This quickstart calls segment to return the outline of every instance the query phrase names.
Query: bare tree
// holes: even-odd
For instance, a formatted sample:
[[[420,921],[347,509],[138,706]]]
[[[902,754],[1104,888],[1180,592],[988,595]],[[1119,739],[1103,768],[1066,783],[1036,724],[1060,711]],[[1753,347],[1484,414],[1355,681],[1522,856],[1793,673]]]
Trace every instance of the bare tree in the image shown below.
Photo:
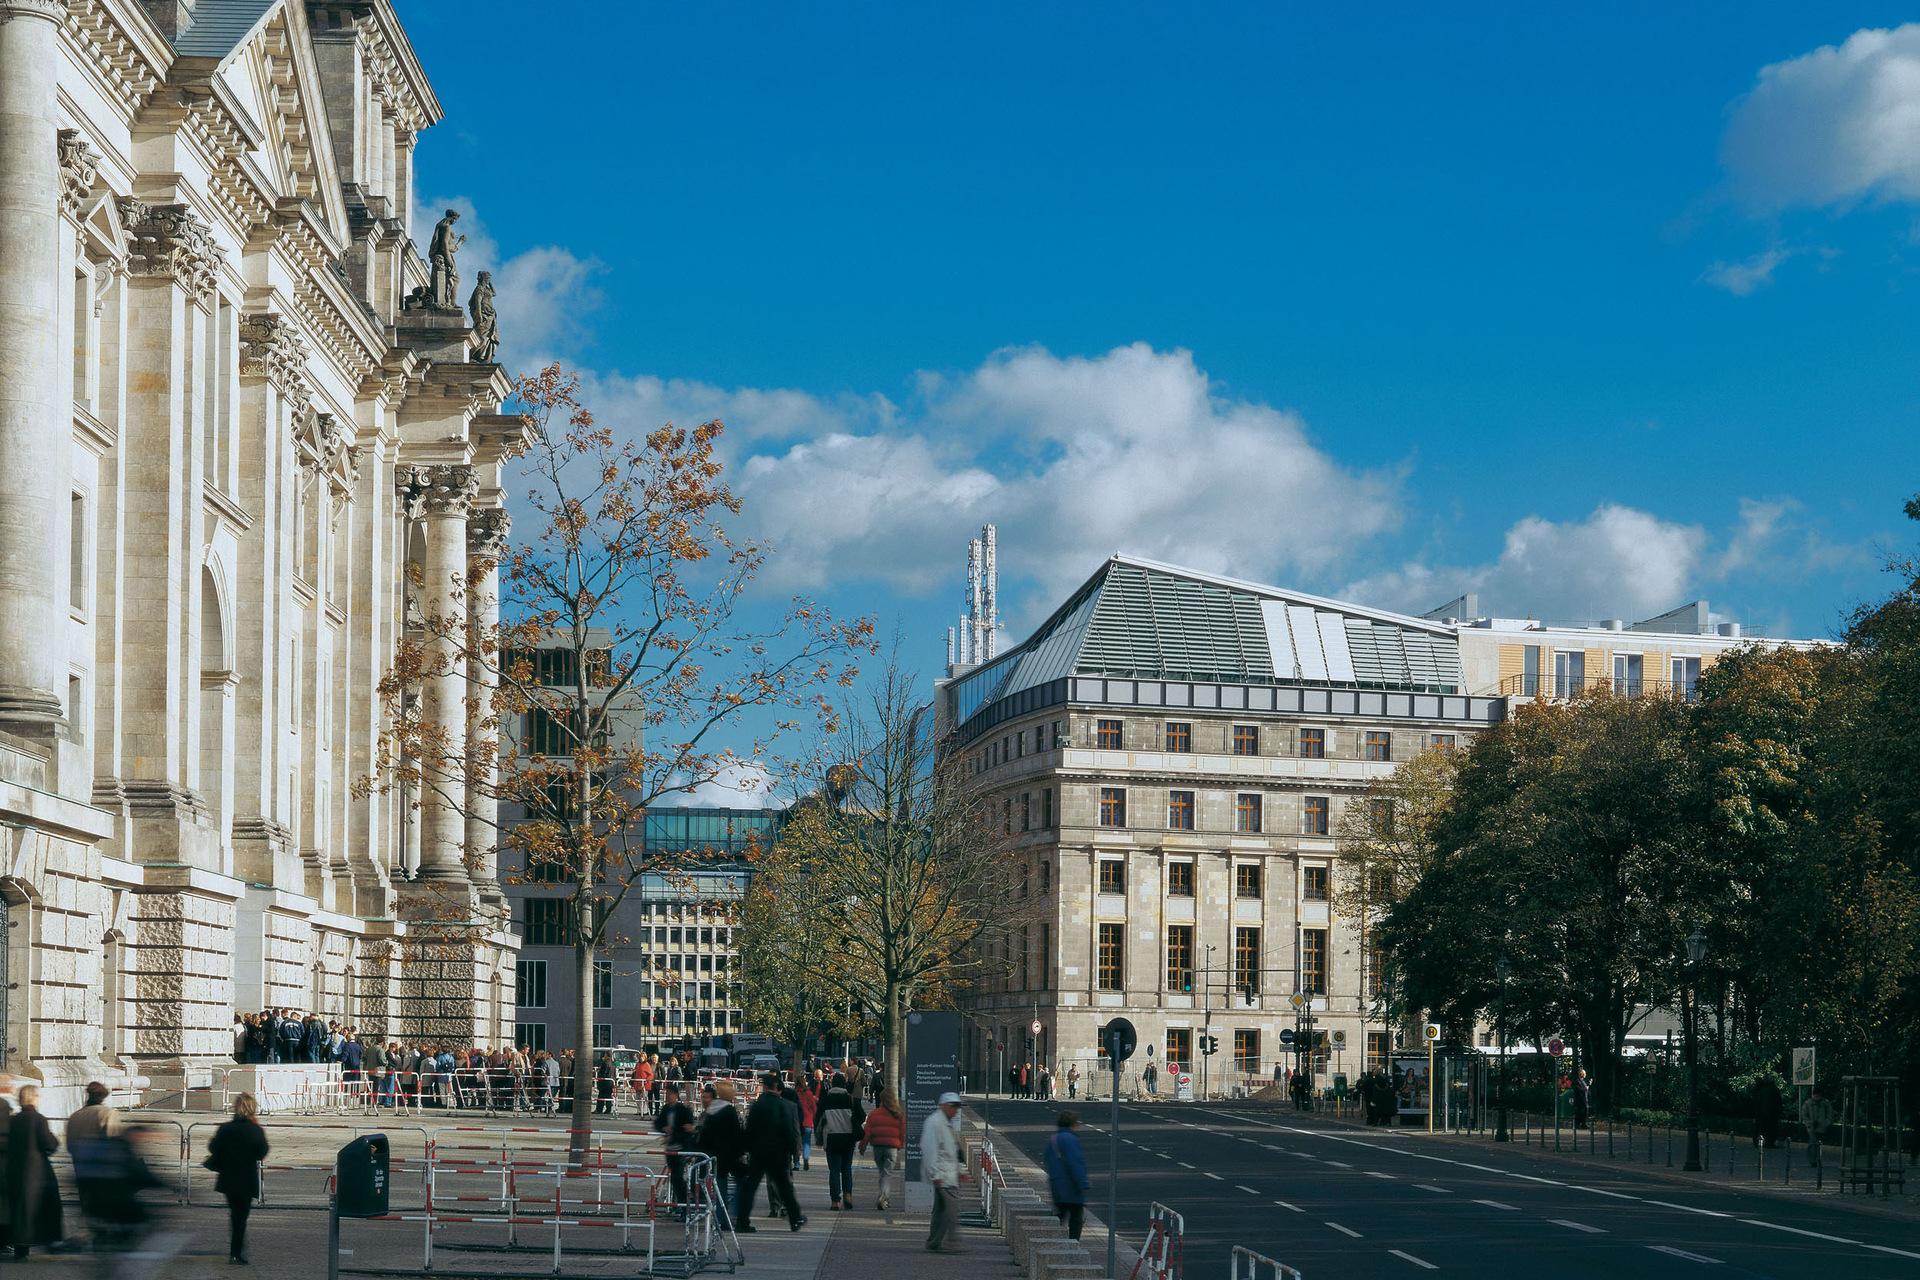
[[[893,656],[878,673],[861,708],[847,712],[819,786],[819,803],[800,805],[782,833],[772,856],[788,873],[813,880],[834,940],[830,961],[877,1014],[885,1050],[885,1084],[898,1092],[908,1011],[916,1005],[946,1004],[982,967],[982,945],[997,937],[1014,910],[1011,840],[986,801],[970,794],[959,755],[942,756],[933,735],[931,712]]]
[[[593,1122],[593,961],[620,941],[610,930],[614,914],[645,874],[685,872],[689,856],[648,849],[644,818],[660,802],[774,763],[775,742],[810,723],[828,734],[839,727],[832,692],[853,683],[858,656],[873,649],[871,622],[838,623],[821,607],[798,599],[757,630],[743,621],[742,598],[770,552],[761,545],[733,542],[719,523],[742,506],[722,481],[717,420],[692,429],[664,426],[639,441],[614,436],[578,401],[578,378],[553,365],[516,384],[514,399],[532,425],[534,441],[523,461],[522,533],[501,562],[501,622],[483,623],[487,610],[471,606],[457,618],[426,617],[402,645],[383,688],[391,720],[374,786],[400,787],[485,814],[475,797],[505,803],[505,817],[463,852],[476,873],[490,866],[495,849],[519,854],[519,879],[563,887],[577,980],[572,1152],[579,1159]],[[489,695],[470,698],[464,742],[436,729],[413,707],[412,690],[453,673],[482,672]],[[749,733],[754,739],[743,753],[720,743]],[[524,721],[527,733],[502,733]]]

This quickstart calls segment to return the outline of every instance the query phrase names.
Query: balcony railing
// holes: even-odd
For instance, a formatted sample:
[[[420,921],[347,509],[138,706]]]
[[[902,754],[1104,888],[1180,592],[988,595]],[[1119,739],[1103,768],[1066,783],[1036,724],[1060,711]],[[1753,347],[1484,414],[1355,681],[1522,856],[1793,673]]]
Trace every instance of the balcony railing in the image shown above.
[[[1565,700],[1589,691],[1608,691],[1624,697],[1649,696],[1678,697],[1691,702],[1697,695],[1697,679],[1680,682],[1650,677],[1628,678],[1609,675],[1575,676],[1552,674],[1523,674],[1503,678],[1500,682],[1501,695],[1510,698],[1542,698],[1550,700]]]

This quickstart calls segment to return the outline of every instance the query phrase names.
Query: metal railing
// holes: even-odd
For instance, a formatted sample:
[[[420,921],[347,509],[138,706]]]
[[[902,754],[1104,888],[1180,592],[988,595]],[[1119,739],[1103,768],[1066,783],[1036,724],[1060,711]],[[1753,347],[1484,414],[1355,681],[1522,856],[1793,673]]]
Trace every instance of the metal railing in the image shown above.
[[[1234,1246],[1230,1259],[1230,1280],[1303,1280],[1300,1272],[1243,1246]]]
[[[1581,675],[1566,675],[1554,673],[1510,675],[1499,681],[1500,696],[1565,700],[1588,692],[1607,691],[1623,697],[1652,696],[1679,697],[1690,702],[1696,695],[1697,679],[1677,682],[1660,676],[1616,677],[1609,674]]]
[[[1138,1277],[1144,1267],[1147,1275],[1159,1280],[1182,1280],[1184,1267],[1184,1217],[1158,1201],[1150,1205],[1147,1237],[1142,1247],[1132,1276]]]

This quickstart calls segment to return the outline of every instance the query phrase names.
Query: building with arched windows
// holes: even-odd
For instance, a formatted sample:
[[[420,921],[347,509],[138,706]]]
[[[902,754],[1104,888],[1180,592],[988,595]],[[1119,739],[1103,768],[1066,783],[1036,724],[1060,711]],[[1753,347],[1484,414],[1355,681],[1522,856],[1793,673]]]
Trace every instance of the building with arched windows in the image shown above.
[[[365,1034],[499,1041],[512,1034],[513,947],[490,864],[471,855],[470,808],[449,797],[368,790],[385,716],[378,688],[412,614],[485,607],[506,529],[500,473],[525,428],[499,409],[508,386],[487,320],[475,334],[450,234],[423,255],[408,233],[413,148],[442,111],[388,0],[13,0],[0,17],[0,640],[0,896],[5,903],[0,1054],[7,1072],[43,1080],[58,1111],[86,1078],[161,1077],[231,1060],[234,1012],[282,1005],[356,1023]],[[465,734],[466,681],[415,692],[455,741]],[[468,907],[425,926],[413,906],[427,891]]]

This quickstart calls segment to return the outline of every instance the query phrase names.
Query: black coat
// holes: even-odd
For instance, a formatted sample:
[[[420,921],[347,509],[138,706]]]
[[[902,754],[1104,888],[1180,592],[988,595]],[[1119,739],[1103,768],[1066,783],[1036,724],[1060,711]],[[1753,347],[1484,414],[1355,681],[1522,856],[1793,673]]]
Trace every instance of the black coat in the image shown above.
[[[735,1107],[728,1103],[718,1105],[705,1112],[700,1121],[695,1139],[696,1148],[714,1158],[717,1172],[723,1175],[733,1175],[742,1172],[746,1147],[746,1135]]]
[[[10,1120],[7,1153],[8,1186],[13,1245],[49,1245],[64,1238],[60,1190],[50,1157],[60,1146],[45,1118],[33,1107],[24,1107]]]
[[[236,1117],[220,1125],[210,1142],[208,1150],[210,1165],[218,1174],[216,1190],[223,1195],[257,1199],[261,1191],[260,1165],[269,1152],[269,1143],[261,1126],[253,1120]]]
[[[655,1129],[663,1134],[665,1148],[674,1151],[683,1150],[694,1145],[694,1117],[692,1111],[685,1102],[674,1102],[662,1106],[655,1122]]]
[[[782,1165],[798,1153],[797,1130],[789,1106],[779,1094],[764,1089],[748,1109],[745,1128],[746,1144],[753,1158],[764,1167]]]

